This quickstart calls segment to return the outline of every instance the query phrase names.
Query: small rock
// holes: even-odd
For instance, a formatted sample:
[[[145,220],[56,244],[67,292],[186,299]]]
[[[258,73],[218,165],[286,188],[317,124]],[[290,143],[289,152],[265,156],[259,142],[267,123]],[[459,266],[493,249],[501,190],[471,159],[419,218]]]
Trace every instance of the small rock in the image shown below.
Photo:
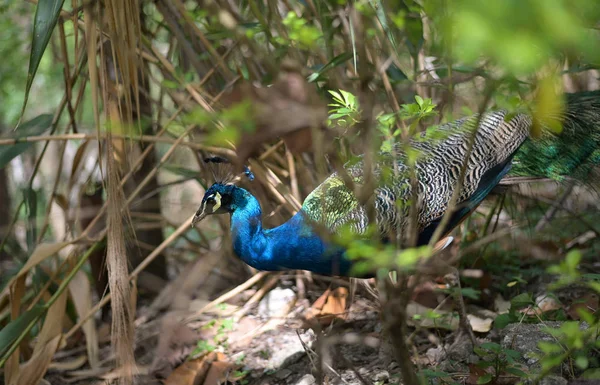
[[[302,341],[309,347],[311,346],[316,337],[312,329],[308,329],[305,333],[301,334],[299,339],[297,333],[282,333],[277,335],[277,343],[273,342],[271,346],[278,346],[278,348],[272,350],[272,354],[269,358],[268,368],[276,370],[290,365],[296,362],[306,354]]]
[[[312,385],[316,384],[316,380],[314,376],[310,374],[305,374],[297,383],[296,381],[295,385]]]
[[[281,316],[281,311],[288,308],[291,303],[295,300],[295,294],[293,290],[288,288],[287,289],[275,288],[265,295],[265,296],[260,302],[258,308],[258,316],[265,318],[269,318]]]
[[[559,376],[549,376],[542,378],[539,384],[540,385],[567,385],[568,381],[564,378]]]
[[[374,376],[374,381],[377,382],[384,382],[389,380],[390,376],[389,372],[384,370],[379,372]]]
[[[522,361],[529,369],[538,369],[540,366],[539,361],[542,354],[538,347],[538,342],[542,341],[555,342],[555,339],[543,330],[547,327],[554,328],[559,328],[563,322],[546,322],[543,324],[519,324],[517,323],[508,325],[502,332],[502,338],[501,343],[502,347],[514,350],[520,352],[523,357]],[[585,329],[588,327],[585,323],[581,323],[580,328]]]
[[[274,376],[279,379],[283,379],[282,380],[288,377],[292,374],[292,371],[289,369],[282,369],[275,373]]]

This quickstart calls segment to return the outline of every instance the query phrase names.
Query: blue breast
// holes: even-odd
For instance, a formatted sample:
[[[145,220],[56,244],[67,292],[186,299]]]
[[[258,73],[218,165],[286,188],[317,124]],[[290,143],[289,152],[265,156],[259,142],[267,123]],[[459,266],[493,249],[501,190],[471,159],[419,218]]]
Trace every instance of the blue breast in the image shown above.
[[[314,231],[313,227],[305,222],[305,217],[301,211],[282,225],[272,229],[262,229],[260,222],[255,222],[260,213],[260,208],[247,206],[242,210],[238,210],[232,214],[232,235],[234,252],[245,262],[256,269],[272,271],[279,270],[306,270],[325,275],[348,275],[352,264],[345,256],[344,249],[334,245],[328,244]]]

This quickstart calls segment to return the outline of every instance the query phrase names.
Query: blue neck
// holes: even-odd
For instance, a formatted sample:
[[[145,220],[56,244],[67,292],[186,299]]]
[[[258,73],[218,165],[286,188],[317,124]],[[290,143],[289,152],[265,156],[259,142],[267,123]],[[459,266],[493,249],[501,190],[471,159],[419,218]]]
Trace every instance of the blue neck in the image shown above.
[[[325,243],[307,222],[302,210],[285,223],[273,229],[262,229],[262,214],[259,202],[254,196],[244,189],[235,187],[233,203],[231,207],[231,229],[234,251],[244,262],[257,269],[270,271],[283,270],[309,270],[316,273],[326,275],[349,275],[351,264],[344,256],[344,249]]]

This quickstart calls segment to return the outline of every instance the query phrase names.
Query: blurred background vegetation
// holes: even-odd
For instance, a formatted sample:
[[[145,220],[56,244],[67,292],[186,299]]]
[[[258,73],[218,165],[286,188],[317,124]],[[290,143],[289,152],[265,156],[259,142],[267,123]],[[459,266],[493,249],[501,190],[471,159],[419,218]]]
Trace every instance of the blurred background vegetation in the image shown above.
[[[305,196],[331,172],[334,158],[343,162],[416,131],[487,109],[543,110],[553,103],[551,94],[599,89],[600,49],[600,4],[594,0],[398,0],[394,1],[284,0],[186,0],[20,1],[0,0],[0,145],[0,290],[0,354],[6,383],[35,384],[43,377],[56,351],[85,343],[87,365],[92,368],[132,364],[133,319],[154,319],[163,310],[188,309],[191,299],[209,301],[241,284],[256,273],[233,256],[228,239],[228,218],[213,218],[194,230],[188,225],[212,176],[201,160],[207,155],[248,158],[257,181],[240,180],[261,200],[266,228],[280,224],[298,210]],[[498,294],[507,299],[534,291],[529,285],[540,282],[547,265],[557,263],[572,248],[582,249],[576,258],[589,274],[599,274],[598,199],[593,189],[548,181],[529,182],[516,179],[504,192],[491,197],[460,229],[463,268],[483,270],[484,278],[464,280],[474,302],[486,305]],[[101,325],[111,317],[113,343],[121,348],[113,356],[101,357]],[[315,283],[307,274],[293,274],[295,288]],[[225,109],[246,96],[249,104]],[[29,364],[34,371],[19,370],[18,362]],[[112,305],[106,305],[109,281]],[[316,119],[329,117],[323,127]]]

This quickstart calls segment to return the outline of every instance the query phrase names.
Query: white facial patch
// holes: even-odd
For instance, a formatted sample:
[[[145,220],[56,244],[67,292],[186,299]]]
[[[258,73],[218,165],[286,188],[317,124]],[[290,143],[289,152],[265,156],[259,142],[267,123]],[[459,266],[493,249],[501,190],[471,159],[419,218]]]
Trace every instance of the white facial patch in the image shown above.
[[[215,203],[213,207],[213,213],[215,213],[221,206],[221,195],[217,192],[214,196]]]

